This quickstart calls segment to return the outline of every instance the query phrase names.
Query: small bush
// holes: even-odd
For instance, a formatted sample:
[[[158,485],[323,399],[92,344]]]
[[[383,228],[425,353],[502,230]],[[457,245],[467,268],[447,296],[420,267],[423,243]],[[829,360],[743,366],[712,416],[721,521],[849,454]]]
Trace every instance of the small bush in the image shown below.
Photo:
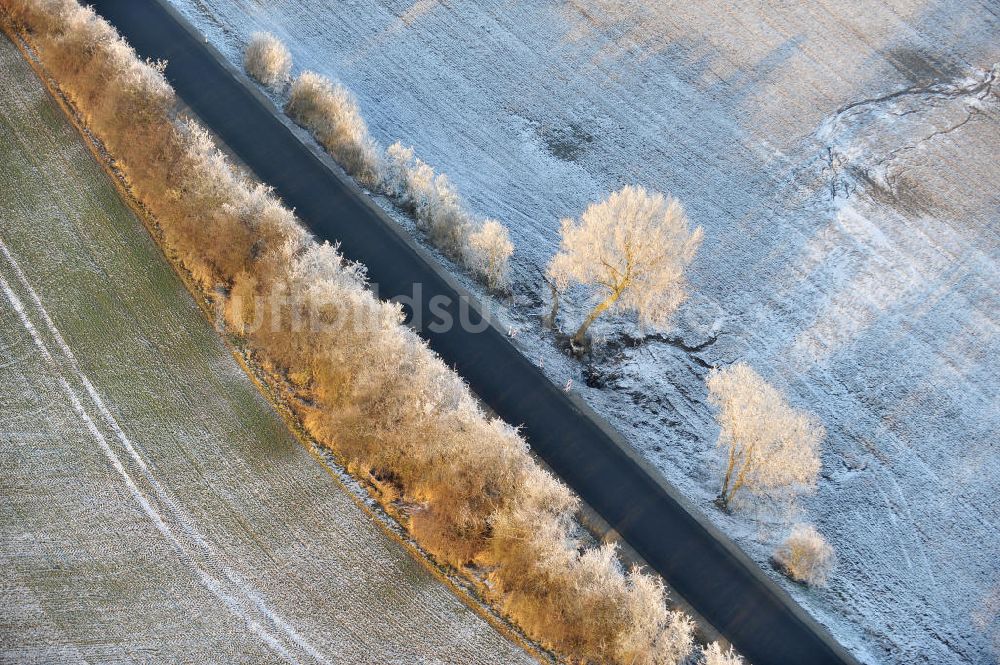
[[[815,586],[824,586],[834,563],[834,552],[824,537],[810,524],[797,524],[792,529],[790,534],[774,554],[774,560],[792,580]]]
[[[292,57],[285,45],[273,34],[261,32],[255,32],[251,37],[250,41],[244,53],[244,67],[251,76],[264,85],[273,89],[278,89],[289,79],[292,63]]]
[[[510,240],[507,228],[495,220],[486,219],[479,229],[469,234],[464,250],[465,263],[473,273],[481,277],[489,288],[499,290],[508,287],[509,260],[513,253],[514,247]]]
[[[343,86],[311,71],[305,71],[293,82],[285,109],[291,118],[312,132],[316,138],[345,170],[360,181],[370,186],[377,185],[381,170],[380,148],[371,137],[353,95]]]
[[[731,646],[728,650],[724,651],[718,642],[714,642],[709,645],[701,649],[701,653],[698,661],[698,665],[746,665],[744,660]]]
[[[433,181],[434,175],[433,168],[416,158],[414,150],[410,147],[405,147],[398,141],[389,146],[386,152],[381,181],[381,185],[383,192],[392,198],[400,205],[406,208],[412,213],[416,213],[416,200],[421,197],[421,191],[430,185],[426,184]]]

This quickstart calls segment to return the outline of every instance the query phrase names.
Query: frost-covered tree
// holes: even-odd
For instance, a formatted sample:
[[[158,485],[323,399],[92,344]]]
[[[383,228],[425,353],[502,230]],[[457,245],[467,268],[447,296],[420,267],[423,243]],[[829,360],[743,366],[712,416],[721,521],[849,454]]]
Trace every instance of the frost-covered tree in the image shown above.
[[[666,591],[662,582],[657,578],[641,573],[636,567],[629,572],[626,608],[627,612],[626,624],[630,628],[617,640],[614,658],[615,662],[655,665],[671,665],[686,662],[694,647],[694,623],[687,615],[675,610],[668,610],[666,606]]]
[[[833,566],[835,553],[824,537],[811,524],[796,524],[786,539],[774,553],[774,559],[787,575],[794,580],[815,586],[824,586]]]
[[[262,32],[255,32],[251,37],[250,41],[244,53],[244,65],[246,70],[251,76],[264,85],[273,88],[279,88],[289,77],[292,64],[292,57],[285,45],[273,34]]]
[[[718,501],[723,508],[729,508],[742,491],[758,497],[772,496],[814,486],[820,466],[819,446],[825,434],[823,427],[808,413],[791,407],[780,392],[768,384],[755,370],[745,363],[738,363],[724,369],[712,371],[707,380],[710,402],[719,409],[717,419],[721,429],[717,445],[726,451],[725,473]]]
[[[692,260],[704,236],[700,227],[691,230],[682,206],[676,199],[647,191],[643,188],[627,186],[601,202],[588,207],[579,220],[563,219],[561,230],[561,247],[548,268],[549,277],[562,289],[575,282],[589,288],[597,303],[574,335],[574,343],[582,344],[589,327],[605,311],[635,311],[644,324],[663,325],[686,298],[684,271]]]
[[[731,647],[727,650],[723,650],[721,646],[718,642],[714,642],[709,645],[702,648],[698,662],[697,660],[698,665],[745,665],[744,659]]]
[[[575,662],[626,663],[637,665],[677,665],[687,662],[694,648],[694,623],[683,613],[668,608],[666,590],[660,580],[635,569],[624,571],[613,546],[609,544],[581,549],[578,542],[564,526],[545,518],[544,503],[532,510],[518,509],[495,515],[491,521],[494,548],[508,564],[506,571],[490,572],[491,585],[506,594],[505,610],[524,619],[526,626],[550,637],[551,643]]]

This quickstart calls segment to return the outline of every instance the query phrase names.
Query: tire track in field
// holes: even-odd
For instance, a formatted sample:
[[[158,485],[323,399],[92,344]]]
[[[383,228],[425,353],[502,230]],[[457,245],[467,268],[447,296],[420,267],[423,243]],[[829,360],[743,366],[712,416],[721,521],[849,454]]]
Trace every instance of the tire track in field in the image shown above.
[[[151,522],[175,548],[185,562],[192,568],[203,585],[236,615],[245,621],[249,629],[282,658],[289,662],[301,662],[287,647],[300,650],[316,661],[326,663],[326,659],[282,617],[268,607],[262,594],[245,581],[231,568],[223,564],[215,565],[221,558],[215,549],[194,526],[188,516],[169,495],[109,410],[98,392],[79,366],[75,356],[49,315],[37,293],[5,243],[0,237],[0,250],[24,291],[31,300],[47,331],[60,350],[64,362],[60,364],[53,355],[38,329],[29,317],[24,303],[1,274],[0,288],[46,362],[54,369],[60,384],[76,413]],[[61,364],[78,380],[101,417],[132,461],[140,470],[152,492],[185,533],[191,543],[183,543],[159,510],[138,485],[84,406],[79,393],[67,380]],[[254,607],[265,620],[265,625],[253,617]],[[221,568],[222,576],[205,570]]]

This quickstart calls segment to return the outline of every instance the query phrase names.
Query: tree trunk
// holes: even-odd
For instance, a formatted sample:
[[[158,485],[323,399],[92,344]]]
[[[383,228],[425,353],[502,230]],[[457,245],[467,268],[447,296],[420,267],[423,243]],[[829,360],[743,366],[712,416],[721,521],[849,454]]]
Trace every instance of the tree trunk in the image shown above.
[[[549,315],[543,319],[543,324],[549,328],[554,328],[559,305],[559,292],[554,282],[547,280],[551,289],[552,303],[551,309]]]
[[[583,346],[585,336],[588,329],[595,320],[617,300],[619,293],[615,292],[605,300],[596,306],[588,316],[573,337],[573,343],[578,346]]]
[[[742,452],[742,455],[735,454],[735,449],[731,450],[729,463],[721,492],[716,502],[724,509],[728,510],[731,502],[736,493],[744,486],[747,473],[753,461],[754,448],[751,448]],[[734,479],[733,473],[737,466],[736,461],[740,460],[739,468]]]
[[[730,448],[728,463],[723,484],[720,493],[715,502],[724,510],[728,510],[729,504],[731,498],[730,489],[730,484],[736,461],[735,449]]]

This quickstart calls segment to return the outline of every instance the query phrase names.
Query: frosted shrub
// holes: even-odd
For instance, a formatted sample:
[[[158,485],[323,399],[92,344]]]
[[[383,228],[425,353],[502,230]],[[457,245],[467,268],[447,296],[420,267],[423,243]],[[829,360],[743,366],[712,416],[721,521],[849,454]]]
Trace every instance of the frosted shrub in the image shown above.
[[[416,181],[429,182],[433,180],[433,172],[431,168],[417,159],[412,148],[404,146],[398,141],[390,145],[386,151],[382,174],[381,185],[384,192],[402,206],[415,213],[416,209],[415,195],[419,186]],[[425,171],[425,175],[421,178],[416,171],[419,164]]]
[[[815,586],[824,586],[834,563],[834,555],[833,550],[824,537],[810,524],[797,524],[792,529],[790,534],[774,553],[774,560],[790,578],[796,581]]]
[[[665,605],[666,594],[660,582],[636,570],[624,573],[611,544],[581,550],[569,534],[565,519],[553,520],[540,509],[518,509],[497,514],[491,522],[494,530],[492,546],[501,550],[506,565],[490,574],[496,588],[502,595],[502,606],[532,633],[546,635],[548,643],[564,654],[592,662],[636,663],[671,665],[684,662],[693,649],[693,623],[683,613],[668,610]]]
[[[509,260],[514,250],[507,228],[495,220],[477,218],[466,209],[450,180],[443,174],[436,174],[430,166],[415,156],[413,149],[396,142],[386,150],[382,182],[383,191],[414,214],[418,228],[426,232],[432,243],[446,254],[463,265],[492,289],[501,290],[508,285]]]
[[[385,171],[385,190],[414,213],[419,228],[428,234],[432,243],[453,258],[460,260],[469,235],[475,223],[471,215],[464,210],[456,190],[445,174],[436,174],[430,166],[415,156],[413,149],[404,147],[398,141],[387,150],[387,167]]]
[[[610,548],[581,548],[571,536],[577,501],[567,488],[536,464],[516,429],[485,414],[462,380],[406,326],[399,305],[377,300],[366,287],[365,267],[345,260],[334,245],[317,243],[269,190],[236,171],[197,124],[176,119],[170,107],[173,94],[155,63],[141,63],[110,26],[72,0],[0,0],[0,7],[25,23],[40,60],[111,152],[160,230],[166,253],[191,272],[232,332],[243,335],[249,352],[292,394],[288,402],[312,437],[337,452],[351,471],[387,487],[413,508],[407,526],[429,553],[460,568],[472,562],[489,571],[492,599],[533,638],[580,662],[675,663],[691,650],[691,621],[666,607],[663,586],[637,570],[625,574]],[[329,83],[315,76],[300,79],[294,107],[303,117],[316,118],[322,134],[351,147],[363,133],[345,131],[337,113],[325,114],[344,100]],[[426,200],[427,191],[440,191],[437,180],[418,168],[405,172],[408,196],[420,191],[429,210],[443,205]]]
[[[726,509],[744,492],[758,498],[786,495],[813,487],[820,468],[819,445],[825,435],[824,429],[809,413],[792,408],[781,393],[767,383],[746,363],[737,363],[727,368],[713,370],[708,377],[709,401],[719,409],[717,416],[720,430],[717,446],[726,452],[725,472],[718,501]]]
[[[709,645],[702,648],[698,662],[697,660],[698,665],[746,665],[744,660],[731,646],[728,650],[724,651],[718,642],[714,642]]]
[[[251,37],[250,41],[244,53],[244,67],[250,75],[262,84],[273,89],[278,89],[289,79],[292,63],[292,57],[285,45],[273,34],[262,32],[255,32]]]
[[[482,278],[490,289],[499,290],[508,286],[509,260],[513,253],[514,247],[510,240],[507,228],[495,220],[486,219],[478,229],[469,234],[464,250],[465,263],[473,273]]]
[[[445,174],[439,174],[434,177],[429,186],[423,187],[415,193],[417,222],[427,233],[434,244],[451,256],[461,258],[462,252],[474,223],[472,218],[463,208],[456,190]]]
[[[397,141],[387,149],[383,175],[383,187],[386,193],[394,198],[400,204],[415,214],[419,203],[428,199],[434,183],[435,173],[431,167],[417,158],[412,147],[406,147]]]
[[[693,259],[702,239],[701,227],[692,230],[679,201],[638,187],[626,187],[599,203],[590,205],[578,221],[567,219],[562,220],[560,249],[549,265],[548,275],[560,291],[572,282],[585,286],[596,304],[574,335],[574,343],[582,346],[588,328],[605,311],[634,311],[645,324],[663,325],[686,298],[684,271]]]
[[[311,71],[305,71],[293,82],[285,110],[295,121],[312,132],[315,137],[347,172],[364,183],[373,186],[378,182],[381,166],[380,148],[371,137],[353,95],[341,85]]]

